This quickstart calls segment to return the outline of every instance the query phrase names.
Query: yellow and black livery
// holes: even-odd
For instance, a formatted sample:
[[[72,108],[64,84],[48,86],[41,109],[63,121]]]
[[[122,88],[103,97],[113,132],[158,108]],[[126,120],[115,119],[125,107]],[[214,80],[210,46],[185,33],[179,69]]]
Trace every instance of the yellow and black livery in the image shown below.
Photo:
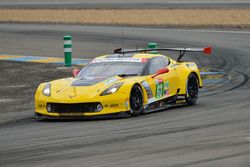
[[[146,49],[127,50],[119,49],[115,50],[113,54],[101,56],[94,59],[87,65],[80,70],[73,70],[74,77],[65,78],[45,83],[41,83],[38,87],[35,94],[35,112],[36,118],[59,118],[63,117],[83,118],[97,116],[101,116],[117,114],[128,114],[133,116],[142,113],[150,112],[166,108],[169,104],[184,103],[192,105],[196,103],[198,96],[199,88],[203,87],[198,67],[194,62],[185,62],[181,61],[181,57],[187,52],[203,52],[207,54],[211,53],[211,47],[208,48],[168,48]],[[167,56],[160,54],[154,52],[156,51],[176,51],[180,52],[179,58],[174,60]]]

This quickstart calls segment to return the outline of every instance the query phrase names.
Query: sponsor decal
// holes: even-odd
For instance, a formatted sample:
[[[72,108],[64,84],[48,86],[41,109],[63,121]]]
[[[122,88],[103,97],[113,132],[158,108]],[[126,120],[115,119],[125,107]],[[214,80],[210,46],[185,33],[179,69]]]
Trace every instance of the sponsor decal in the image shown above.
[[[156,101],[154,98],[150,98],[149,100],[148,98],[148,104],[152,103]]]
[[[118,104],[110,104],[110,107],[118,107],[120,105]]]
[[[169,96],[169,90],[167,89],[168,90],[164,90],[164,94],[165,96]]]
[[[128,105],[129,107],[129,100],[127,98],[124,104],[124,106],[128,109],[129,109]]]
[[[169,82],[167,80],[165,83],[164,94],[165,96],[169,96]]]
[[[141,61],[143,63],[145,63],[149,60],[146,58],[142,58]]]
[[[141,83],[145,89],[147,94],[148,99],[152,98],[153,96],[152,90],[151,89],[148,83],[146,82],[148,81],[142,81]]]
[[[168,67],[174,68],[180,65],[178,64],[172,64]]]
[[[81,113],[59,113],[59,116],[83,116],[85,114]]]
[[[163,83],[163,79],[161,78],[157,78],[156,80],[155,78],[155,83],[158,84],[159,84]]]
[[[185,65],[188,67],[193,67],[197,66],[193,63],[189,63]]]
[[[106,62],[143,62],[143,63],[147,62],[147,59],[143,58],[96,58],[98,59],[94,59],[91,63],[95,63]]]
[[[185,103],[187,101],[185,100],[177,100],[176,103],[178,104]]]
[[[83,77],[88,80],[94,80],[99,78],[97,77],[92,77],[86,76],[88,77]]]
[[[38,107],[41,108],[45,108],[45,105],[43,104],[39,104]]]
[[[170,88],[169,87],[169,83],[170,82],[166,81],[165,86],[166,89]]]

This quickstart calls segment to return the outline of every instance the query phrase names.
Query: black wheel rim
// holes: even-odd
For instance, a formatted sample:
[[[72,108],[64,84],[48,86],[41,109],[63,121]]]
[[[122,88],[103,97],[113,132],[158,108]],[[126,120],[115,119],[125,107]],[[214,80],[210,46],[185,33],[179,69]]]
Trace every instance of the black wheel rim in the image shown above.
[[[198,97],[198,84],[196,78],[193,77],[189,79],[188,84],[188,94],[190,99],[192,100],[196,100]]]
[[[142,94],[140,90],[141,89],[136,88],[131,91],[130,100],[130,107],[132,111],[137,112],[141,110],[142,104],[143,103],[142,100]]]

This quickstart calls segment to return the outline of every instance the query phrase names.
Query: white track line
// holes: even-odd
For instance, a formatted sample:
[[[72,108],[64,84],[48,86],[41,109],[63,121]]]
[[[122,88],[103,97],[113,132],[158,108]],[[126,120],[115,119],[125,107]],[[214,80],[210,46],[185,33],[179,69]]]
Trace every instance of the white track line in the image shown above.
[[[159,29],[157,30],[172,31],[187,32],[194,32],[209,33],[221,33],[236,34],[250,34],[250,29],[244,30],[245,31],[237,30],[217,30],[201,29],[186,29],[178,28],[174,29],[173,27],[173,29],[169,28],[170,29],[165,28],[167,29],[159,28],[140,28],[138,29],[147,30],[155,30]]]
[[[181,30],[179,31],[193,32],[200,32],[215,33],[221,33],[236,34],[250,34],[250,31],[230,31],[224,30],[226,31],[220,30]]]

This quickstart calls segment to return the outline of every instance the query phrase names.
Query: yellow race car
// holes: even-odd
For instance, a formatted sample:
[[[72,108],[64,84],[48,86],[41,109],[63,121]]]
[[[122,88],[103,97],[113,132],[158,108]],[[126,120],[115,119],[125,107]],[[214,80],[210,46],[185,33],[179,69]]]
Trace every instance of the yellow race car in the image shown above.
[[[35,95],[35,116],[37,119],[46,118],[84,118],[96,116],[100,116],[126,114],[132,116],[164,109],[172,104],[181,103],[192,105],[196,103],[198,96],[199,88],[203,87],[198,67],[194,62],[184,62],[180,60],[186,52],[203,52],[206,54],[211,54],[211,47],[206,48],[165,48],[143,49],[130,50],[116,49],[113,54],[101,56],[94,59],[87,65],[80,70],[73,70],[73,77],[60,79],[45,83],[40,84],[37,89]],[[164,55],[158,54],[158,51],[177,51],[181,53],[176,61]]]

